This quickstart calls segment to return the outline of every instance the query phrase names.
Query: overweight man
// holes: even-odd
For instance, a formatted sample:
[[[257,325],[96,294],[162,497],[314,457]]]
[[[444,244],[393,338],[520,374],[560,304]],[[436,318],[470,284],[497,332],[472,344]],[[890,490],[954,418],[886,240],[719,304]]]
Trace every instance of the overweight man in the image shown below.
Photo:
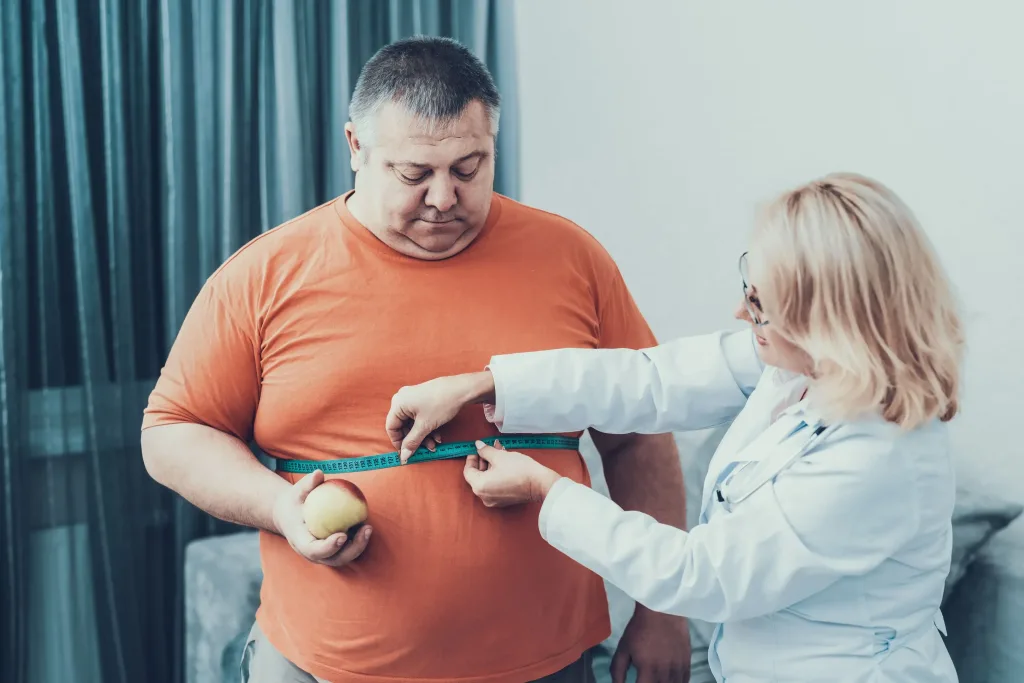
[[[562,347],[647,347],[656,343],[610,256],[590,235],[564,218],[522,205],[493,191],[500,97],[486,68],[466,48],[445,38],[415,38],[386,46],[364,66],[353,94],[347,132],[355,189],[256,238],[228,259],[204,284],[182,326],[144,413],[142,452],[150,476],[216,517],[259,529],[263,580],[260,605],[243,661],[243,678],[253,683],[467,683],[582,682],[592,680],[587,652],[610,634],[603,581],[545,544],[538,533],[538,507],[499,511],[482,506],[464,482],[461,461],[437,461],[346,474],[368,498],[369,522],[350,538],[338,534],[318,541],[306,528],[300,505],[324,475],[293,475],[264,468],[247,445],[254,440],[271,457],[314,461],[376,454],[393,450],[383,427],[391,397],[401,386],[479,368],[494,354]],[[593,434],[615,501],[681,527],[685,523],[680,466],[670,436]],[[643,683],[683,683],[689,671],[689,643],[685,620],[636,609],[612,666],[619,682],[631,663]],[[441,431],[443,441],[471,440],[496,434],[479,409],[467,410]],[[544,462],[575,481],[590,482],[579,452],[570,449],[543,452]]]

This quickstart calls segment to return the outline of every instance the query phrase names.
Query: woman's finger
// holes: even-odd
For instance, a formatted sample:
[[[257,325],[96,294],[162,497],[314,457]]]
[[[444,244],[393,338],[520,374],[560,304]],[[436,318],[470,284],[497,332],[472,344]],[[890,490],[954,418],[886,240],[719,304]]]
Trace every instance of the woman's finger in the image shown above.
[[[420,421],[416,421],[410,428],[406,436],[401,445],[401,450],[400,457],[403,464],[411,457],[431,432],[432,430]]]
[[[480,468],[481,460],[478,455],[469,455],[466,459],[464,470],[464,478],[474,489],[482,473]]]
[[[496,457],[500,457],[498,449],[487,445],[485,442],[477,440],[475,443],[479,457],[490,464],[494,464]]]
[[[386,417],[385,428],[389,438],[396,447],[400,445],[407,433],[406,420],[403,410],[397,409],[393,406]]]
[[[494,451],[504,451],[504,447],[499,440],[495,440],[494,445]],[[485,460],[482,469],[485,471],[491,467],[490,463]]]

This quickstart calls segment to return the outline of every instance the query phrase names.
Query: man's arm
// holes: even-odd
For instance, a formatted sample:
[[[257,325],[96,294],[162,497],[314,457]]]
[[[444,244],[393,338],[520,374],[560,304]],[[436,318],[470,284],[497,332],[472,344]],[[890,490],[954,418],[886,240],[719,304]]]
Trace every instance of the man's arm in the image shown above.
[[[638,434],[612,435],[590,430],[595,445],[601,457],[611,498],[624,509],[645,512],[660,522],[685,529],[686,525],[686,503],[682,472],[677,449],[671,434],[646,435]]]
[[[311,561],[337,567],[356,559],[365,547],[372,529],[367,524],[353,539],[340,532],[321,540],[312,536],[305,523],[302,507],[307,495],[324,480],[323,472],[310,473],[293,485],[261,464],[248,448],[259,402],[262,377],[260,343],[250,306],[224,294],[225,287],[243,294],[253,287],[233,272],[226,285],[216,276],[207,281],[186,315],[144,412],[141,441],[143,461],[151,477],[214,517],[283,535],[295,551]]]
[[[671,434],[645,435],[638,434],[610,435],[591,429],[591,436],[601,457],[611,498],[624,509],[647,513],[662,523],[686,529],[686,503],[682,472],[676,446]],[[640,679],[668,683],[681,683],[689,679],[690,657],[690,642],[687,621],[679,617],[653,612],[638,604],[623,636],[611,665],[614,683],[623,683],[630,665],[647,674]]]
[[[247,308],[223,293],[229,289],[248,293],[251,284],[233,271],[214,276],[206,282],[186,314],[144,411],[141,440],[144,464],[151,477],[211,515],[235,523],[277,532],[273,517],[273,503],[290,484],[262,465],[248,448],[260,394],[261,371],[258,335]]]
[[[143,458],[147,471],[154,480],[179,494],[197,507],[216,517],[233,523],[279,533],[273,514],[274,501],[291,485],[257,460],[247,445],[235,437],[207,426],[196,424],[170,424],[148,428],[142,432],[141,442]]]
[[[237,437],[200,424],[182,423],[150,427],[143,431],[141,442],[144,462],[150,476],[209,514],[229,522],[262,529],[285,537],[294,550],[311,561],[334,567],[340,567],[357,559],[366,548],[371,529],[367,524],[353,539],[339,532],[324,539],[314,538],[307,529],[302,510],[302,504],[309,492],[323,481],[323,473],[308,475],[294,485],[274,473],[257,460],[248,447]]]

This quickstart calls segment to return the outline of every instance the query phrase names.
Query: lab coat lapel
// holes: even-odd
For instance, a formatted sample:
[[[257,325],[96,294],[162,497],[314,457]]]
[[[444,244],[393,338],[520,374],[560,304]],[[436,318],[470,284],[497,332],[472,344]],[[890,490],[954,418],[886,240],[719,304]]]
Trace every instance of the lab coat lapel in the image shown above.
[[[800,419],[784,419],[777,421],[751,439],[747,438],[747,442],[742,448],[731,454],[724,454],[717,466],[710,470],[704,486],[700,519],[701,523],[707,523],[707,512],[713,498],[714,492],[731,464],[752,461],[760,461],[766,456],[778,450],[777,445],[788,437],[799,423]],[[716,453],[717,459],[720,453]]]
[[[775,418],[775,409],[803,386],[805,379],[798,375],[775,368],[769,368],[762,376],[746,405],[723,438],[709,465],[704,484],[699,523],[706,523],[708,508],[723,470],[734,462],[758,458],[750,457],[758,450],[750,448],[754,443],[766,444],[771,442],[764,440],[778,422]],[[794,407],[782,411],[783,416]]]

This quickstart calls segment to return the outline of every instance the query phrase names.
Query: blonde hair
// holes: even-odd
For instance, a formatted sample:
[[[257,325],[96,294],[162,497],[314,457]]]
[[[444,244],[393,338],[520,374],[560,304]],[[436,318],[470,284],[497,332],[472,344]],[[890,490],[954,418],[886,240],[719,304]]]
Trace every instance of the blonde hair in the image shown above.
[[[958,411],[959,366],[963,348],[962,328],[948,281],[929,242],[909,208],[892,191],[877,181],[855,174],[833,174],[783,194],[765,208],[756,228],[750,257],[754,281],[772,328],[809,355],[813,362],[812,395],[833,418],[841,419],[880,410],[885,419],[909,430],[936,417],[948,422]]]

